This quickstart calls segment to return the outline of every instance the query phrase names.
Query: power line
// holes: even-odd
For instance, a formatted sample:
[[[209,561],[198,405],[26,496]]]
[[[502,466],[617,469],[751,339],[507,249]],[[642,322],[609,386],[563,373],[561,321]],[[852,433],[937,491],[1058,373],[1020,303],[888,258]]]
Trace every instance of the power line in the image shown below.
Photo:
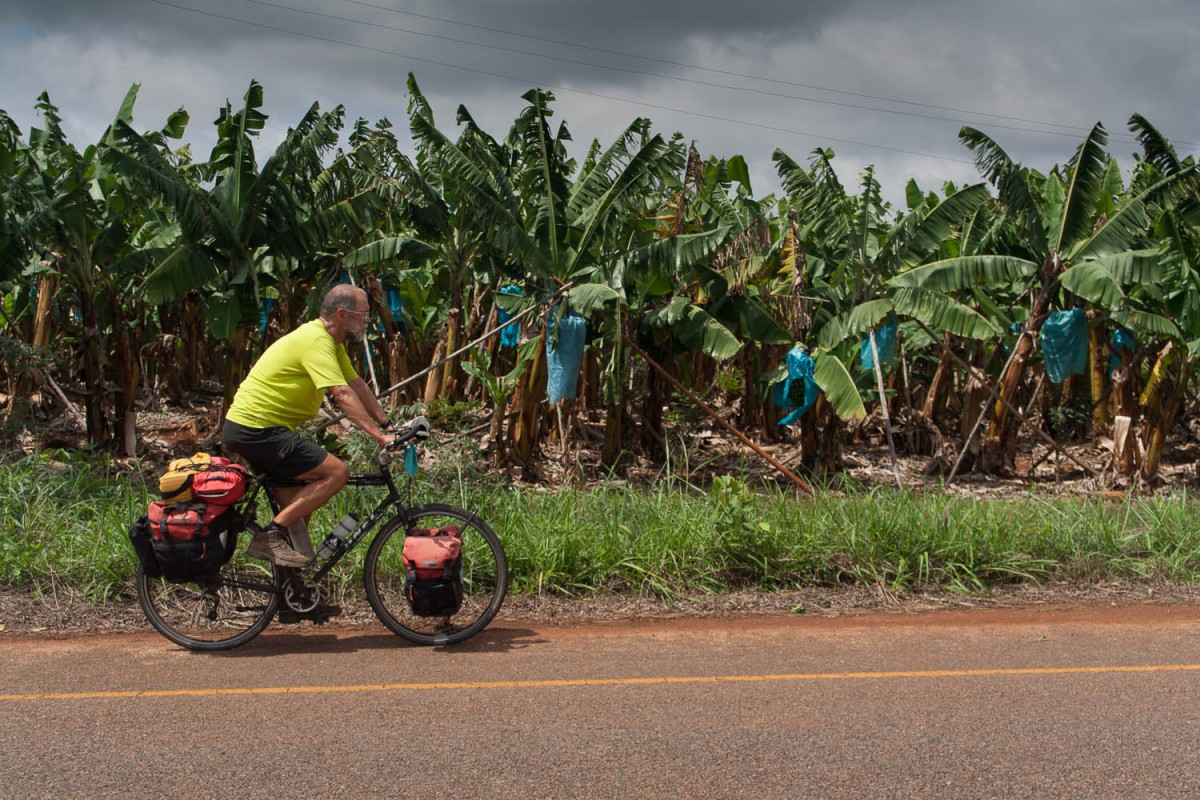
[[[576,42],[562,40],[430,15],[359,0],[341,0],[345,3],[495,33],[616,56],[639,59],[673,66],[783,85],[930,109],[954,113],[1060,128],[1078,133],[1087,133],[1091,128],[1084,126],[1068,125],[1026,118],[958,108],[850,91],[693,64],[634,53],[592,46]],[[1177,141],[1175,145],[1193,149],[1200,148],[1200,143]],[[1116,134],[1126,139],[1136,141],[1134,137],[1123,134]],[[1037,131],[1044,133],[1053,133],[1049,131]]]
[[[974,165],[973,161],[830,136],[683,109],[575,88],[550,84],[539,81],[417,56],[314,34],[306,33],[180,5],[162,0],[147,0],[154,4],[281,33],[382,54],[511,81],[527,86],[540,86],[558,91],[588,96],[680,114],[789,134],[824,141],[833,142],[962,164]]]
[[[244,2],[371,28],[378,28],[465,45],[545,59],[597,69],[601,69],[739,92],[750,92],[759,95],[851,109],[967,125],[978,124],[968,120],[895,109],[890,109],[782,93],[750,87],[744,87],[652,72],[625,67],[601,64],[457,38],[299,8],[267,0],[244,0]],[[991,127],[1016,131],[1076,139],[1078,134],[991,123]],[[1132,137],[1116,133],[1109,138],[1120,138],[1132,143],[1137,141]],[[353,0],[342,0],[363,5],[371,5]]]

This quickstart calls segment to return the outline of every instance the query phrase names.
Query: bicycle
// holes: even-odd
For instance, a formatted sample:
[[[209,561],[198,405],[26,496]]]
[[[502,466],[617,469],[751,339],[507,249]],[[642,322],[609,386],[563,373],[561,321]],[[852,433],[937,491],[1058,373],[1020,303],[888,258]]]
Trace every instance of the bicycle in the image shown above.
[[[231,556],[218,572],[183,583],[149,577],[139,563],[135,582],[139,603],[150,624],[167,639],[190,650],[209,651],[232,649],[248,642],[262,632],[283,608],[300,615],[312,615],[321,609],[322,579],[392,511],[372,540],[364,560],[363,582],[369,604],[379,620],[395,634],[417,645],[452,645],[480,633],[498,614],[507,592],[508,562],[499,536],[475,512],[444,504],[409,505],[390,471],[388,452],[415,441],[419,428],[409,425],[389,448],[378,451],[378,472],[351,473],[349,486],[388,487],[387,495],[328,556],[304,568],[283,567],[237,554],[237,531],[231,529],[226,547]],[[405,595],[405,567],[401,555],[404,539],[416,529],[435,529],[456,526],[462,539],[462,601],[458,610],[447,616],[427,617],[414,614]],[[280,510],[274,487],[300,484],[256,480],[236,507],[243,528],[255,522],[259,492],[263,490],[274,513]]]

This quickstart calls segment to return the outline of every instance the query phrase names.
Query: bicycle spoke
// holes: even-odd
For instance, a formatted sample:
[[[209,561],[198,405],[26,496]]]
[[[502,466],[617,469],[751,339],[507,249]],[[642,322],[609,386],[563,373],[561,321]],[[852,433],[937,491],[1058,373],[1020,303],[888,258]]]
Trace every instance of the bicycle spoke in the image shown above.
[[[273,568],[260,562],[234,563],[225,566],[216,578],[200,583],[173,583],[162,579],[148,578],[139,572],[139,598],[151,624],[171,641],[192,649],[224,649],[239,645],[252,638],[268,624],[279,603]]]
[[[494,532],[472,513],[449,506],[431,505],[410,510],[407,524],[400,520],[389,523],[372,544],[365,566],[364,575],[368,598],[381,621],[397,634],[418,644],[451,644],[473,636],[485,627],[499,610],[507,588],[507,564],[502,547]],[[447,616],[420,616],[414,613],[405,595],[405,569],[402,552],[406,531],[416,528],[443,528],[448,526],[459,527],[462,538],[462,601],[457,611]]]

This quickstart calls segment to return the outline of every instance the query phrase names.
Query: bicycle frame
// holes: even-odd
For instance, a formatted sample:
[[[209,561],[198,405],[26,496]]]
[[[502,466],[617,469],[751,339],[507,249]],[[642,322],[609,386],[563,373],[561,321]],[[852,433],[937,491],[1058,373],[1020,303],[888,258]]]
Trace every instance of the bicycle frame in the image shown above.
[[[340,542],[334,551],[316,571],[305,577],[313,583],[319,583],[346,554],[368,536],[384,516],[388,509],[394,507],[401,514],[407,514],[408,507],[386,463],[381,456],[379,472],[351,473],[347,486],[386,486],[389,492],[366,517],[360,521],[350,536]],[[306,481],[279,481],[266,480],[258,482],[245,511],[252,519],[256,511],[257,494],[260,489],[265,492],[273,512],[278,513],[280,506],[274,489],[278,487],[292,487],[308,485]],[[300,572],[294,568],[285,568],[285,573],[292,577]]]

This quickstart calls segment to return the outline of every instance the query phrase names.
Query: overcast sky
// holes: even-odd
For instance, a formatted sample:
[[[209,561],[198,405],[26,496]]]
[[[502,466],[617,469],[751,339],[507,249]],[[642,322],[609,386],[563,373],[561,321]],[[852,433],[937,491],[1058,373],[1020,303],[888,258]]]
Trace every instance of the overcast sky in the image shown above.
[[[948,180],[973,183],[979,177],[956,133],[965,123],[984,130],[1017,160],[1043,170],[1065,161],[1097,120],[1110,131],[1110,151],[1127,166],[1136,146],[1125,125],[1132,112],[1143,113],[1186,154],[1200,152],[1200,126],[1195,99],[1200,70],[1200,4],[1195,0],[990,0],[742,0],[727,2],[663,0],[164,0],[4,0],[0,30],[0,105],[27,132],[37,121],[35,99],[45,89],[59,108],[71,140],[81,148],[98,139],[132,82],[142,85],[133,125],[140,130],[160,127],[170,111],[185,106],[192,118],[186,137],[198,158],[206,158],[214,141],[213,121],[228,98],[237,108],[252,78],[264,85],[268,124],[261,159],[316,100],[324,110],[343,103],[348,120],[390,118],[407,145],[405,77],[411,70],[433,105],[439,127],[453,134],[455,108],[463,103],[484,128],[500,139],[524,105],[520,95],[537,85],[555,93],[557,118],[568,123],[580,156],[594,137],[606,145],[637,116],[648,116],[661,133],[682,132],[706,156],[743,154],[749,162],[756,196],[779,191],[771,156],[776,147],[803,162],[816,147],[832,147],[841,180],[853,186],[865,165],[874,164],[889,199],[900,200],[909,176],[929,190]]]

